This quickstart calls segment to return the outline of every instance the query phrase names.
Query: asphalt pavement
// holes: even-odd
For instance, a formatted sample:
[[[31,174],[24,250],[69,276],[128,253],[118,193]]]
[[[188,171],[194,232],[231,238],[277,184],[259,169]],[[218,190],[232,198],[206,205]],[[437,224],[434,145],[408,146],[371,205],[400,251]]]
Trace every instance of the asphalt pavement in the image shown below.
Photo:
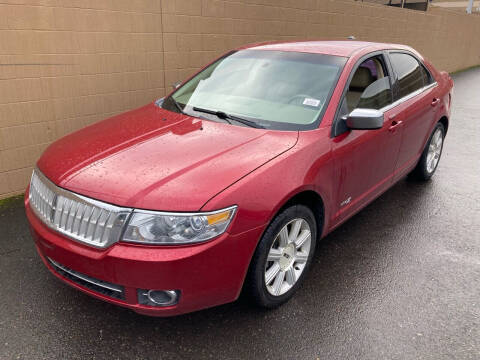
[[[425,184],[403,180],[322,241],[318,247],[312,268],[302,288],[290,302],[275,310],[267,311],[252,307],[243,299],[231,304],[173,318],[149,318],[90,297],[63,284],[47,271],[37,254],[31,239],[21,200],[0,207],[0,359],[265,359],[480,359],[480,67],[456,74],[452,117],[441,161],[433,180]]]

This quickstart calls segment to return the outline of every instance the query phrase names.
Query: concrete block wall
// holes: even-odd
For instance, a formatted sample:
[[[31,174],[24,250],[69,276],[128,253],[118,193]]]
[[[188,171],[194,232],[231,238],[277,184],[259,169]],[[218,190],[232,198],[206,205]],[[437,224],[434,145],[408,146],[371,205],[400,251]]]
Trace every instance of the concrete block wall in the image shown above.
[[[25,188],[35,161],[48,144],[61,136],[99,120],[142,105],[164,93],[161,0],[0,0],[0,198],[20,192]]]
[[[164,95],[172,83],[185,78],[226,50],[248,43],[272,40],[315,39],[343,39],[352,34],[361,40],[405,43],[418,49],[441,69],[452,71],[480,64],[480,18],[432,7],[427,13],[349,0],[84,0],[0,0],[0,198],[24,191],[36,160],[48,144],[65,134],[112,115],[140,106]]]

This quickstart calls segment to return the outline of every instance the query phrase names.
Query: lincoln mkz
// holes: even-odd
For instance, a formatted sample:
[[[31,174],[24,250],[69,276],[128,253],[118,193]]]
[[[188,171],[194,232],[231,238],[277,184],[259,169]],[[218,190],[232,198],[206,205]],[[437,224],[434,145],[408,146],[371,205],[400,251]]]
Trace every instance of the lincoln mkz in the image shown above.
[[[306,275],[318,241],[407,175],[420,180],[430,180],[438,165],[449,124],[453,82],[447,73],[438,71],[414,49],[400,45],[347,41],[310,41],[300,42],[257,44],[228,52],[176,87],[168,96],[140,108],[91,125],[52,143],[37,162],[25,199],[26,211],[38,253],[48,269],[62,281],[92,296],[148,315],[171,316],[235,301],[242,291],[256,304],[271,308],[286,302],[299,288]]]

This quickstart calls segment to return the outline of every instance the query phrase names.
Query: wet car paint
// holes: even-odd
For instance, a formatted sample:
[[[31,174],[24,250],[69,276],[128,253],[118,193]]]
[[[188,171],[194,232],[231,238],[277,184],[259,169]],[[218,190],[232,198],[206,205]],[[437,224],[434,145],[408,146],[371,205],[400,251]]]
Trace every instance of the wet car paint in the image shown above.
[[[52,232],[45,231],[29,209],[27,192],[26,206],[40,254],[53,259],[93,277],[131,287],[132,295],[136,288],[179,289],[183,294],[179,304],[172,308],[143,308],[138,305],[134,296],[119,304],[140,312],[160,316],[169,316],[202,309],[235,300],[240,293],[250,260],[261,235],[278,210],[297,194],[305,193],[322,198],[321,234],[325,236],[394,184],[394,177],[401,178],[412,169],[421,153],[429,131],[441,117],[449,117],[449,104],[427,109],[432,113],[423,133],[417,134],[420,140],[409,137],[401,138],[389,131],[388,117],[382,129],[377,131],[350,130],[336,138],[331,138],[331,126],[345,85],[358,60],[368,54],[390,49],[404,49],[421,56],[408,47],[384,44],[339,42],[335,47],[351,55],[342,73],[318,129],[307,131],[276,131],[233,126],[223,123],[202,120],[164,110],[153,104],[93,125],[53,143],[40,158],[37,166],[50,180],[59,186],[88,197],[122,206],[153,210],[176,211],[210,211],[237,205],[238,210],[226,233],[210,242],[191,246],[193,252],[200,256],[188,256],[184,247],[153,247],[119,243],[94,255],[102,260],[92,262],[83,245],[76,246]],[[391,154],[383,150],[394,137],[401,150],[414,140],[417,145],[416,156],[400,167],[396,163],[396,150]],[[444,93],[450,92],[452,84],[448,74],[440,73],[426,62],[437,82],[431,93],[445,100]],[[150,258],[172,257],[175,261],[154,263]],[[225,260],[226,271],[217,270],[218,258]],[[187,274],[183,277],[165,276],[161,274]],[[227,262],[232,253],[237,257],[234,262]],[[319,41],[318,52],[327,52]],[[293,51],[290,44],[285,44],[285,51]],[[408,100],[413,104],[423,95]],[[96,296],[112,302],[107,296]]]

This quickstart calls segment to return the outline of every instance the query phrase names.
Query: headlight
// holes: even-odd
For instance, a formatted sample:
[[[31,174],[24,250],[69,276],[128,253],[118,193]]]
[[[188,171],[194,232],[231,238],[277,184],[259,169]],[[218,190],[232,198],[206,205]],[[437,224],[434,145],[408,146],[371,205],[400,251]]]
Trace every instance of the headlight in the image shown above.
[[[123,236],[123,241],[149,244],[167,245],[168,244],[183,244],[201,242],[211,239],[225,232],[233,217],[237,207],[233,206],[219,211],[199,213],[168,213],[134,210]]]

